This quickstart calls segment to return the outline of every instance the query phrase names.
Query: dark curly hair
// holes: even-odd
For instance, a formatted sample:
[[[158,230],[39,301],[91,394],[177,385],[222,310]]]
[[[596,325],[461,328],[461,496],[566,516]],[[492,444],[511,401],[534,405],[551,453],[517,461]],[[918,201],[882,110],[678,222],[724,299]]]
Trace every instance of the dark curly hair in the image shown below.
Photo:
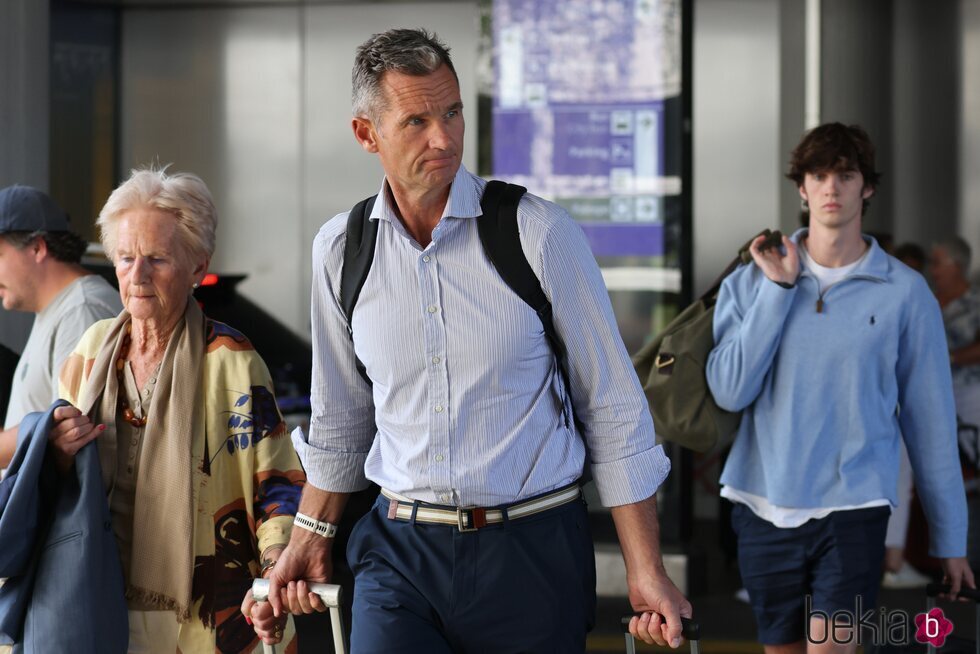
[[[847,126],[838,122],[821,125],[807,132],[791,154],[789,171],[786,176],[795,182],[798,187],[803,187],[806,173],[825,172],[841,172],[857,170],[861,173],[865,186],[875,190],[882,174],[875,170],[875,148],[865,130],[857,125]],[[870,201],[866,198],[863,202],[862,214],[866,213]]]
[[[2,238],[19,250],[26,248],[37,239],[42,239],[46,244],[48,251],[54,259],[63,263],[78,264],[87,248],[87,242],[76,234],[65,231],[50,232],[40,231],[14,231],[2,234]]]

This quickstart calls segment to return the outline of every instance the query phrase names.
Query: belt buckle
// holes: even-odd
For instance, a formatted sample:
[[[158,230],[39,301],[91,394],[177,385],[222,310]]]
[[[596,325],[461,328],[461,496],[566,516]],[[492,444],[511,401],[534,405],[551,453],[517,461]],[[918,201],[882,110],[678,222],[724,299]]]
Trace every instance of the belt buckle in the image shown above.
[[[474,532],[479,528],[476,526],[471,513],[471,527],[464,527],[464,512],[469,510],[462,507],[457,507],[456,511],[457,515],[457,527],[461,533]]]

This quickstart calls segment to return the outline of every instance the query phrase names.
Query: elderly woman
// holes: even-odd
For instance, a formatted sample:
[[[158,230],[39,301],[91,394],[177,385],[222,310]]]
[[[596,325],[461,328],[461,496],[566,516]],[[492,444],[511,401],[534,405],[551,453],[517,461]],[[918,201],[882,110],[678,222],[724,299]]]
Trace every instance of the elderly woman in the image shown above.
[[[956,408],[959,421],[967,426],[980,427],[980,289],[971,286],[968,277],[971,259],[971,248],[962,238],[954,237],[933,245],[928,268],[937,298],[941,307],[950,354]],[[969,521],[967,553],[971,566],[975,569],[980,567],[980,501],[975,491],[968,498]],[[977,448],[976,431],[960,430],[961,450],[973,465],[977,465]]]
[[[252,578],[270,570],[288,539],[304,477],[275,403],[270,373],[244,335],[205,316],[191,294],[205,276],[215,245],[216,213],[208,187],[195,175],[139,169],[111,195],[98,220],[105,251],[114,263],[124,309],[117,318],[96,323],[87,331],[61,371],[62,396],[75,406],[58,409],[51,439],[59,468],[68,470],[78,449],[96,437],[123,571],[130,624],[130,652],[242,652],[262,649],[256,634],[271,643],[292,639],[292,625],[274,618],[268,605],[255,606],[248,591]],[[242,610],[254,621],[254,632]]]

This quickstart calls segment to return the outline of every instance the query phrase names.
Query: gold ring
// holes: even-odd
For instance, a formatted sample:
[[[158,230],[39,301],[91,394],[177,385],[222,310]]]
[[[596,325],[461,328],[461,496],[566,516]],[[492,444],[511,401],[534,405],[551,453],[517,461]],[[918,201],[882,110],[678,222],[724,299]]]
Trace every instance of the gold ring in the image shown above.
[[[277,626],[274,632],[274,638],[278,640],[282,638],[283,636],[283,632],[281,627]]]

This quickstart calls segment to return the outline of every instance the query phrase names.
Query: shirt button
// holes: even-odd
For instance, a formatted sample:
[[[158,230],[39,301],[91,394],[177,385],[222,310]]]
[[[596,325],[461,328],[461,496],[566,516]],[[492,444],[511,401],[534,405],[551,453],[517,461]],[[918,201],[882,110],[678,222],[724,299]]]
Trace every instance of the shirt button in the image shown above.
[[[444,460],[444,456],[440,454],[439,454],[435,456],[435,460],[438,462],[442,462]]]
[[[432,363],[434,364],[438,364],[441,362],[441,358],[439,356],[436,356],[432,357]]]
[[[147,389],[144,389],[143,394],[144,392],[144,396],[148,397],[150,393],[150,391],[147,387]]]
[[[437,307],[434,305],[430,305],[427,309],[428,312],[430,313],[434,313],[437,311]]]
[[[443,412],[444,408],[442,405],[436,405],[434,409],[436,413],[440,413]]]
[[[427,255],[426,255],[422,257],[423,261],[424,262],[428,263],[430,261],[431,257]]]
[[[152,384],[155,384],[157,380],[155,379],[157,378],[153,377],[148,381]]]

